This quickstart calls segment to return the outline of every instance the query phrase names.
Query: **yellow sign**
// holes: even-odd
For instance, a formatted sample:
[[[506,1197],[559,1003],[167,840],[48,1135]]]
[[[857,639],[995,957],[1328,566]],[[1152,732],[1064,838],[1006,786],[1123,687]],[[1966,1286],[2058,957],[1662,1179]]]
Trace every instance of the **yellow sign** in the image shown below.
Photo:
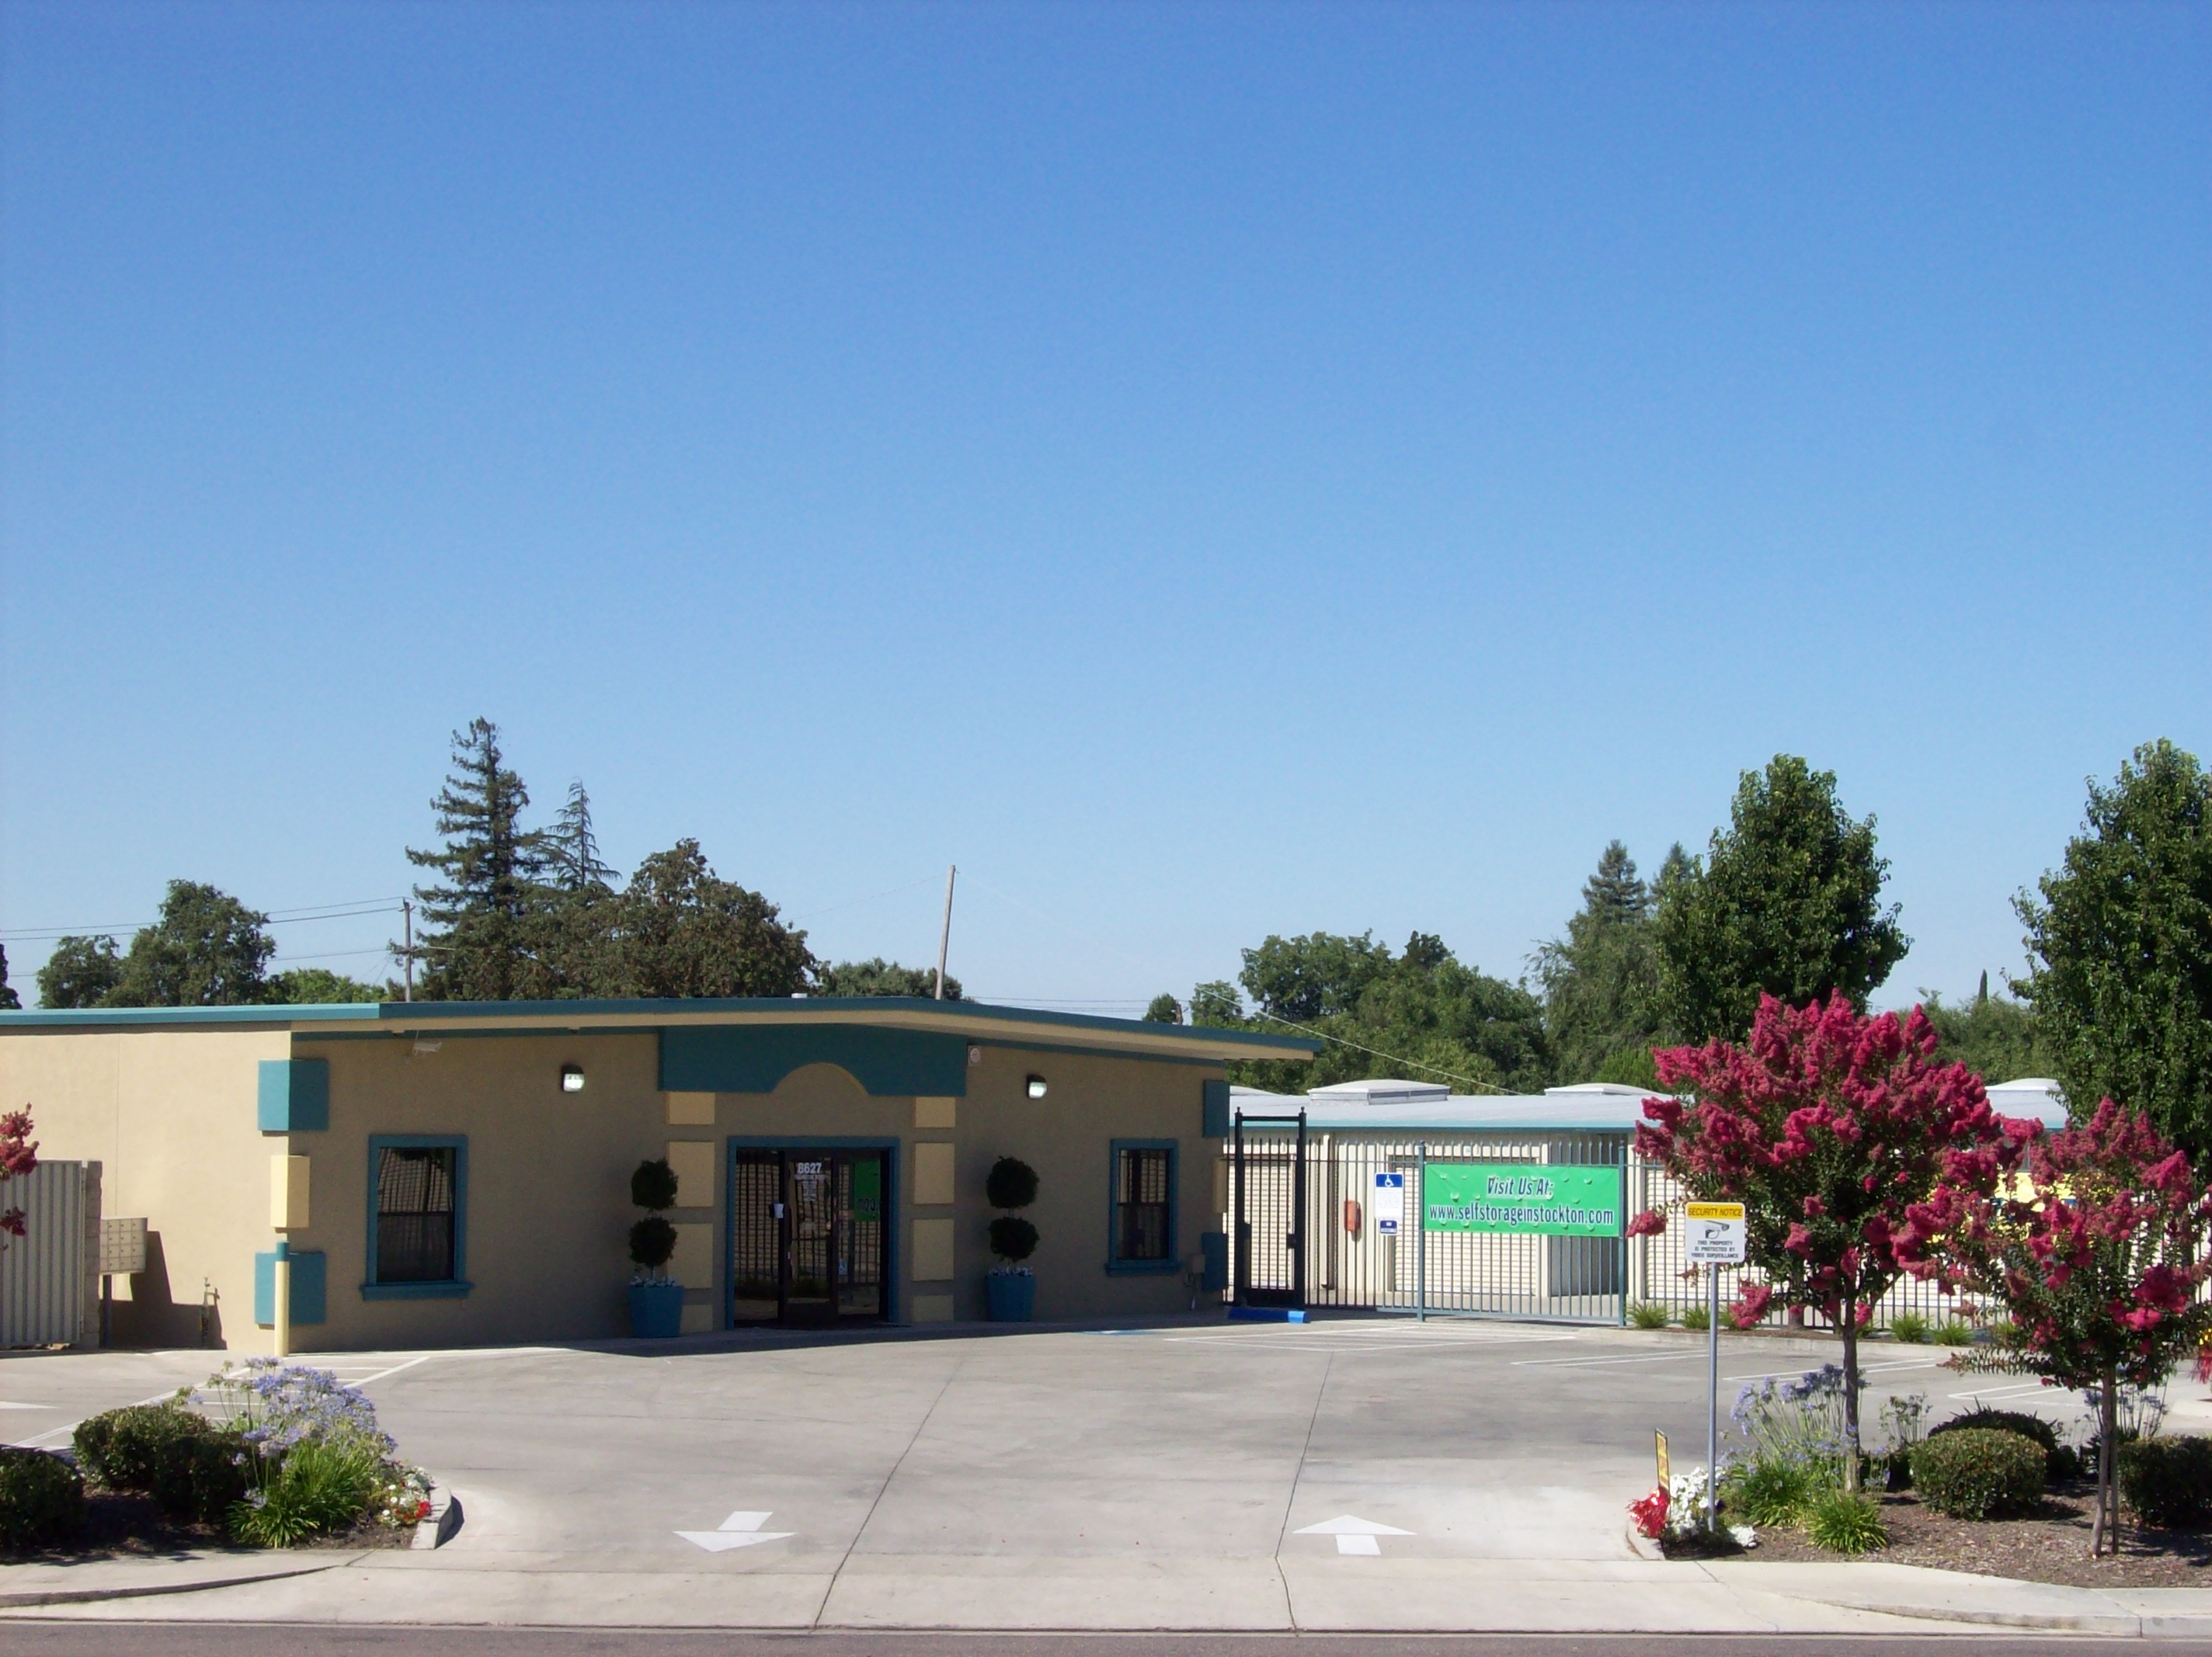
[[[1686,1204],[1686,1217],[1692,1220],[1743,1222],[1747,1218],[1745,1206],[1742,1203],[1691,1201]]]
[[[1668,1442],[1664,1431],[1655,1431],[1657,1486],[1663,1490],[1670,1488],[1670,1471]]]

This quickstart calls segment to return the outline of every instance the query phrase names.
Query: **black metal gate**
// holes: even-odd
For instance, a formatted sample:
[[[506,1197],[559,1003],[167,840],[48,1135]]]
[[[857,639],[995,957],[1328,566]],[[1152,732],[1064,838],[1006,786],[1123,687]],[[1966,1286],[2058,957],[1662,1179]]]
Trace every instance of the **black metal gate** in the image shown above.
[[[1248,1117],[1241,1109],[1235,1116],[1231,1167],[1234,1256],[1232,1297],[1237,1304],[1255,1307],[1304,1308],[1307,1301],[1306,1251],[1304,1236],[1306,1211],[1306,1114]],[[1246,1122],[1279,1126],[1295,1125],[1295,1138],[1273,1136],[1248,1143]]]

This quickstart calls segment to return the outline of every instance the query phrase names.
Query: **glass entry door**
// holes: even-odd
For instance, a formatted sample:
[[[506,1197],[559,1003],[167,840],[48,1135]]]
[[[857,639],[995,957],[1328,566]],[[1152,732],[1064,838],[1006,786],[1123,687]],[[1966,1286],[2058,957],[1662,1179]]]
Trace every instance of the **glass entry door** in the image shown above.
[[[884,1265],[885,1153],[881,1150],[738,1148],[733,1154],[731,1277],[732,1322],[811,1326],[880,1320],[887,1314]]]

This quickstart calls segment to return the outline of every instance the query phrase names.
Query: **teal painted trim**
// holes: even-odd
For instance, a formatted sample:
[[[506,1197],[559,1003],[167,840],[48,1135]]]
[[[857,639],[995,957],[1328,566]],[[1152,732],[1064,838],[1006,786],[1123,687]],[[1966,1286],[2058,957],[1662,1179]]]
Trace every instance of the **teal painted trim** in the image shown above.
[[[730,1251],[729,1239],[734,1236],[735,1166],[738,1150],[831,1149],[876,1150],[884,1152],[885,1161],[883,1238],[886,1325],[908,1322],[908,1298],[900,1272],[900,1142],[895,1138],[841,1136],[736,1135],[726,1138],[725,1150],[724,1248],[716,1269],[720,1284],[718,1322],[725,1329],[734,1326],[732,1313],[733,1283],[722,1272]]]
[[[663,1091],[770,1094],[787,1076],[806,1065],[827,1062],[846,1070],[872,1096],[964,1096],[967,1091],[967,1042],[960,1035],[864,1025],[670,1027],[660,1033],[659,1084]]]
[[[327,1131],[329,1117],[329,1063],[323,1058],[258,1060],[258,1124],[263,1133],[284,1133]]]
[[[293,1251],[281,1240],[276,1249],[257,1253],[254,1258],[254,1320],[259,1327],[273,1327],[275,1320],[275,1265],[280,1255],[290,1261],[290,1322],[296,1326],[318,1326],[326,1322],[327,1258],[323,1251]]]
[[[1226,1139],[1231,1132],[1231,1085],[1224,1079],[1209,1079],[1201,1083],[1201,1137]]]
[[[466,1296],[473,1286],[466,1278],[465,1255],[467,1235],[468,1147],[466,1135],[371,1135],[368,1143],[366,1209],[367,1232],[366,1279],[360,1288],[363,1299],[441,1297]],[[378,1217],[377,1178],[380,1151],[386,1148],[454,1148],[454,1225],[453,1278],[448,1280],[386,1284],[377,1281]]]
[[[1143,1021],[921,998],[591,998],[508,1002],[393,1002],[313,1005],[154,1008],[32,1009],[0,1012],[0,1030],[146,1026],[250,1025],[286,1029],[325,1023],[375,1026],[419,1025],[523,1017],[586,1020],[597,1017],[648,1017],[654,1015],[693,1017],[719,1013],[779,1013],[793,1025],[827,1022],[823,1015],[852,1012],[922,1014],[967,1040],[975,1036],[961,1027],[980,1021],[1068,1031],[1091,1030],[1144,1036],[1149,1043],[1167,1045],[1216,1042],[1272,1054],[1318,1053],[1322,1044],[1314,1039],[1218,1028],[1158,1024]]]
[[[1108,1202],[1108,1241],[1106,1272],[1113,1276],[1159,1275],[1181,1272],[1182,1264],[1176,1247],[1179,1192],[1180,1143],[1171,1139],[1117,1138],[1109,1141]],[[1117,1254],[1121,1233],[1119,1220],[1119,1171],[1123,1150],[1164,1150],[1168,1156],[1168,1180],[1166,1257],[1158,1260],[1124,1259]]]

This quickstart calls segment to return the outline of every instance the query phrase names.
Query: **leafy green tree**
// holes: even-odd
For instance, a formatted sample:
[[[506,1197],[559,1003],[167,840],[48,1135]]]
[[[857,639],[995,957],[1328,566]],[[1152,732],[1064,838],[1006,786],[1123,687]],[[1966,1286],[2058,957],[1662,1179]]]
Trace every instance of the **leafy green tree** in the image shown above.
[[[1152,999],[1143,1017],[1143,1021],[1170,1024],[1181,1024],[1183,1021],[1183,1009],[1173,994],[1164,992]]]
[[[1923,990],[1923,1011],[1938,1037],[1937,1058],[1942,1061],[1964,1063],[1989,1083],[2046,1073],[2045,1059],[2039,1047],[2032,1010],[2018,1001],[1990,993],[1986,972],[1974,999],[1962,1005],[1945,1005],[1939,992]]]
[[[276,947],[264,931],[269,918],[208,883],[172,880],[155,925],[137,931],[104,1004],[111,1005],[164,1007],[253,1004],[264,998],[266,965]]]
[[[55,1009],[93,1007],[101,1004],[116,986],[122,962],[114,938],[70,935],[60,938],[36,975],[41,1006]]]
[[[618,928],[613,951],[617,995],[651,997],[787,997],[806,989],[818,966],[805,943],[805,933],[781,924],[776,907],[759,894],[717,877],[695,839],[646,858],[616,903]]]
[[[1660,1013],[1670,1034],[1692,1041],[1743,1038],[1765,992],[1796,1007],[1822,1001],[1839,989],[1859,1011],[1911,945],[1897,923],[1898,907],[1881,910],[1880,899],[1888,863],[1875,854],[1875,818],[1853,821],[1837,799],[1833,773],[1813,771],[1801,757],[1778,755],[1762,772],[1744,772],[1732,804],[1730,826],[1712,835],[1706,859],[1676,875],[1660,901],[1656,920]]]
[[[2106,1096],[2142,1113],[2199,1168],[2212,1167],[2212,784],[2194,756],[2164,739],[2138,748],[2111,787],[2090,782],[2085,830],[2069,842],[2061,868],[2041,878],[2039,900],[2024,895],[2016,901],[2034,965],[2021,990],[2033,1008],[2037,1030],[2076,1116]]]
[[[934,968],[911,968],[877,957],[863,962],[845,962],[818,970],[815,993],[834,997],[867,997],[885,996],[930,998],[935,995],[936,976]],[[945,980],[945,999],[962,999],[960,982],[948,973]]]
[[[437,873],[437,883],[416,889],[426,929],[417,950],[427,963],[417,992],[427,999],[506,1000],[548,992],[550,986],[532,946],[542,944],[550,849],[545,834],[524,828],[520,818],[530,800],[522,780],[505,763],[496,725],[480,717],[452,737],[452,765],[443,789],[431,802],[443,847],[428,851],[408,848],[409,861]]]
[[[1371,938],[1316,933],[1288,939],[1273,936],[1244,954],[1243,987],[1253,996],[1254,1011],[1248,1017],[1234,986],[1219,981],[1197,986],[1191,997],[1193,1023],[1282,1032],[1291,1026],[1323,1038],[1323,1051],[1312,1064],[1256,1060],[1231,1066],[1232,1079],[1286,1093],[1364,1077],[1399,1074],[1438,1081],[1466,1091],[1542,1087],[1549,1074],[1540,1004],[1526,989],[1489,976],[1457,961],[1437,937],[1415,932],[1401,956]]]
[[[270,1004],[306,1005],[375,1003],[395,998],[391,986],[369,984],[323,968],[309,967],[290,969],[270,975],[266,980],[264,999]]]
[[[1658,963],[1654,933],[1655,899],[1621,841],[1614,841],[1607,847],[1583,890],[1583,908],[1568,920],[1567,935],[1540,945],[1533,962],[1544,994],[1545,1027],[1561,1083],[1655,1077],[1650,1051],[1663,1032],[1658,1018]],[[1668,856],[1672,868],[1686,861],[1677,846]]]
[[[9,982],[9,971],[4,946],[0,944],[0,1010],[15,1010],[21,1007],[20,997]]]

